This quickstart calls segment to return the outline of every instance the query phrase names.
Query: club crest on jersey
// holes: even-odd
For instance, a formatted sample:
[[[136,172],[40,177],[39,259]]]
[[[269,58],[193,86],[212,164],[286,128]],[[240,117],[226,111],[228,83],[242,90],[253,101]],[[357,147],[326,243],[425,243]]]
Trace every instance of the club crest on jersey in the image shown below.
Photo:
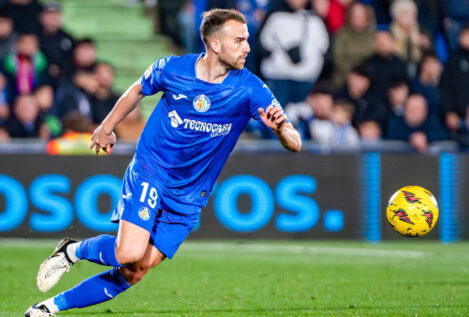
[[[143,207],[139,209],[138,212],[139,217],[143,220],[146,221],[150,219],[150,212],[148,208],[147,207]]]
[[[193,106],[196,111],[201,112],[205,112],[210,109],[211,104],[210,100],[207,96],[203,95],[199,95],[193,99]]]

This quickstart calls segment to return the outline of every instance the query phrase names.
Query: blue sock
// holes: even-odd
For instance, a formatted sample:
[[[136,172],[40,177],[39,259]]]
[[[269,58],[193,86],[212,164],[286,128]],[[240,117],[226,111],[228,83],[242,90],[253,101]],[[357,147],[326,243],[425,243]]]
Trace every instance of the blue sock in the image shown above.
[[[115,253],[115,249],[116,237],[111,235],[100,235],[95,237],[83,240],[79,246],[76,249],[75,253],[78,258],[87,260],[98,264],[116,267],[120,267],[124,266],[117,261]]]
[[[112,269],[91,277],[83,281],[74,287],[54,297],[54,303],[58,308],[61,311],[73,308],[80,308],[89,306],[110,300],[122,292],[128,289],[131,285],[127,283],[118,270],[118,268],[114,268]]]

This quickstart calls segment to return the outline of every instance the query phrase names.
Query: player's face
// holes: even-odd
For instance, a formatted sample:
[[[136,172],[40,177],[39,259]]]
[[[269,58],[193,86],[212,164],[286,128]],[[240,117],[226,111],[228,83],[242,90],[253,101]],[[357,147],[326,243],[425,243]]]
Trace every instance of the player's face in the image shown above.
[[[246,56],[251,51],[247,40],[249,36],[247,25],[243,23],[233,20],[229,20],[224,25],[220,33],[220,44],[221,46],[219,54],[219,60],[230,69],[235,69],[239,70],[244,67]]]

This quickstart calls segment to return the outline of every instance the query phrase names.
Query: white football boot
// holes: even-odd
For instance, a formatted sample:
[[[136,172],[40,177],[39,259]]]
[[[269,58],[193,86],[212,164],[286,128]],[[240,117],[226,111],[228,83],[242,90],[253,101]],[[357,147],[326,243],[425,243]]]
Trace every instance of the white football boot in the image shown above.
[[[24,316],[27,317],[44,317],[55,316],[54,314],[50,313],[49,309],[44,305],[38,304],[34,304],[25,312]]]
[[[63,238],[59,243],[52,254],[41,264],[37,277],[37,285],[38,289],[42,292],[46,292],[50,290],[53,286],[57,284],[60,279],[65,272],[69,272],[71,267],[74,263],[69,257],[66,252],[66,249],[69,244],[78,242],[69,238]],[[36,316],[42,316],[41,314]]]

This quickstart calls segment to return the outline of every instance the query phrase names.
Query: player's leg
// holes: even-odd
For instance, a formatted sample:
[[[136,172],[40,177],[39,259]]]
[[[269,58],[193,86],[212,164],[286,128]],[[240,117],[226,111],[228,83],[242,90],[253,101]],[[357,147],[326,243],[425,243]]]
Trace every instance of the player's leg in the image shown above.
[[[35,305],[26,312],[25,316],[29,317],[33,317],[33,312],[37,312],[37,317],[48,317],[50,314],[55,313],[73,308],[79,308],[86,307],[110,300],[141,280],[146,273],[164,260],[165,256],[151,244],[148,243],[144,255],[139,261],[129,264],[125,267],[115,268],[96,275],[85,280],[73,288]]]
[[[46,292],[56,285],[64,273],[69,271],[72,265],[82,259],[103,265],[117,267],[136,262],[144,256],[146,245],[148,244],[150,233],[146,230],[124,220],[121,220],[117,237],[110,235],[101,235],[78,242],[67,238],[63,239],[51,255],[41,264],[37,278],[37,286],[42,292]]]
[[[45,311],[43,315],[37,316],[49,316],[48,313],[52,313],[76,307],[85,307],[106,301],[113,298],[137,282],[153,267],[160,263],[164,258],[163,254],[154,247],[149,244],[150,233],[146,230],[125,220],[121,220],[116,241],[115,256],[118,262],[127,265],[127,267],[114,268],[89,278],[85,280],[73,288],[47,300],[38,304],[34,305],[26,312],[25,316],[31,316],[35,312],[39,314],[41,309]]]

